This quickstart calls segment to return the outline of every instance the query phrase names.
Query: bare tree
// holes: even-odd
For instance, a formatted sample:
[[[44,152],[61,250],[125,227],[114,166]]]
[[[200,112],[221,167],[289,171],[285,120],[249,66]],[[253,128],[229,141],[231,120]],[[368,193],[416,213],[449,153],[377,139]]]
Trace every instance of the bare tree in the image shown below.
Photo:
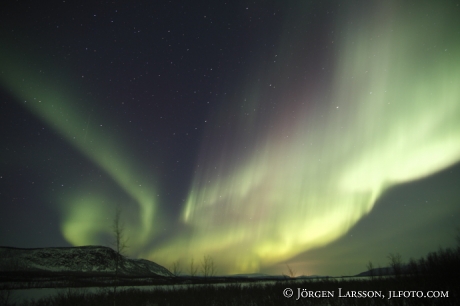
[[[391,253],[388,256],[390,266],[392,269],[395,276],[397,277],[401,274],[402,270],[402,264],[401,255],[398,253],[395,254]]]
[[[190,276],[194,277],[195,276],[196,276],[198,269],[198,267],[194,265],[194,260],[192,257],[190,264]]]
[[[371,278],[372,281],[374,277],[374,267],[372,262],[370,260],[366,266],[367,270],[368,269],[369,274]]]
[[[210,277],[215,275],[216,270],[212,257],[208,255],[207,255],[203,257],[202,267],[202,272],[205,277]]]
[[[287,264],[286,265],[288,270],[288,274],[289,278],[295,278],[297,273]]]
[[[457,242],[457,249],[459,253],[460,251],[460,227],[458,227],[457,230],[456,240]]]
[[[115,257],[115,270],[114,293],[114,305],[116,305],[116,292],[118,280],[120,263],[122,256],[124,252],[127,247],[127,239],[125,236],[125,229],[124,224],[121,220],[121,216],[122,212],[121,208],[118,206],[116,210],[114,218],[112,223],[113,243],[116,252]]]
[[[180,261],[178,260],[173,263],[172,271],[173,275],[177,277],[178,276],[182,273],[181,264],[180,266]]]
[[[413,275],[418,276],[419,272],[418,266],[416,260],[414,258],[410,258],[408,265],[408,273]]]

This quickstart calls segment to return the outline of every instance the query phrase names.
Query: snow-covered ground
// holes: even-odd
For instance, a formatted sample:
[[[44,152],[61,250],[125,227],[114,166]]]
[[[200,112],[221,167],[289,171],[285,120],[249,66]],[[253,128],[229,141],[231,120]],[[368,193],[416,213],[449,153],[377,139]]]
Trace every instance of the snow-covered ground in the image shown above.
[[[11,299],[12,302],[20,302],[28,300],[37,300],[41,298],[63,294],[67,294],[69,291],[73,293],[96,293],[102,291],[109,291],[114,289],[111,287],[107,287],[103,288],[99,287],[88,287],[86,288],[42,288],[24,289],[10,290],[12,294]],[[129,290],[131,289],[146,290],[150,290],[154,291],[159,290],[183,290],[192,287],[202,287],[209,286],[209,284],[182,284],[180,285],[165,285],[143,286],[129,286],[117,287],[117,291]],[[305,282],[306,278],[300,278],[296,279],[278,280],[273,280],[254,282],[253,281],[232,283],[222,283],[212,284],[212,286],[221,287],[236,285],[243,287],[252,286],[262,286],[275,284],[276,282],[285,281],[291,283],[291,285],[300,282]],[[368,279],[366,277],[351,277],[346,279],[339,278],[336,280]],[[321,280],[313,278],[309,281]]]

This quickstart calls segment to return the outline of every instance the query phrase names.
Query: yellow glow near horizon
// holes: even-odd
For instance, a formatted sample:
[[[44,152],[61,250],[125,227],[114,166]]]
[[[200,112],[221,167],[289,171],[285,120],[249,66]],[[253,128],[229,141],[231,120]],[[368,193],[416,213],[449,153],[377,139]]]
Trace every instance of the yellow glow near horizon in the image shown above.
[[[200,169],[195,177],[182,216],[183,222],[189,226],[188,241],[181,237],[165,244],[163,248],[154,252],[154,258],[163,262],[184,261],[210,254],[217,258],[223,273],[254,272],[264,267],[286,260],[304,251],[328,244],[346,233],[358,220],[371,211],[376,201],[386,189],[396,184],[419,179],[446,168],[460,160],[460,69],[458,38],[444,45],[446,39],[439,34],[449,32],[449,22],[437,18],[427,36],[418,37],[418,28],[424,24],[422,13],[411,17],[398,15],[396,11],[391,17],[391,24],[384,18],[369,19],[346,27],[347,31],[339,45],[335,81],[329,86],[332,97],[316,104],[322,105],[319,112],[309,112],[307,108],[289,122],[284,118],[278,118],[266,126],[275,126],[263,136],[253,140],[252,153],[237,144],[231,153],[248,157],[237,160],[215,158],[221,153],[211,146],[205,147]],[[437,50],[426,50],[438,44]],[[242,131],[238,137],[247,140]]]

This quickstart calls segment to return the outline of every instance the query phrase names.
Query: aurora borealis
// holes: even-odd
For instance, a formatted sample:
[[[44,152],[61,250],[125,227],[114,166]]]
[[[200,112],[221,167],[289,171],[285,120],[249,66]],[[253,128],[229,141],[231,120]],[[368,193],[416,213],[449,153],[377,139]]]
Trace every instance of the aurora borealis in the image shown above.
[[[231,3],[212,2],[139,5],[77,5],[62,3],[49,10],[30,3],[2,14],[1,74],[2,108],[1,226],[0,244],[22,247],[109,244],[111,219],[117,206],[122,207],[129,244],[128,255],[150,259],[169,268],[177,260],[186,268],[191,258],[213,257],[219,273],[283,273],[287,262],[300,274],[337,275],[362,272],[369,259],[384,266],[387,253],[400,252],[405,260],[454,243],[460,208],[459,180],[460,176],[460,5],[454,1],[351,1],[347,4],[336,1],[241,2]]]

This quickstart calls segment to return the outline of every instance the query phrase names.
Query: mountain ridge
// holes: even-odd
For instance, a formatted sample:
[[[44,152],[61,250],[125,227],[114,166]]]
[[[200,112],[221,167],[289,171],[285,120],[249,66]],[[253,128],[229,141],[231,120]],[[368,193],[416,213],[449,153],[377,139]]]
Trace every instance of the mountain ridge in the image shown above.
[[[117,255],[119,258],[119,275],[133,277],[169,277],[173,276],[169,270],[162,266],[154,262],[144,259],[131,259],[116,253],[113,249],[103,246],[56,247],[34,248],[20,248],[5,246],[0,246],[0,272],[40,273],[74,273],[110,275],[114,274]]]

